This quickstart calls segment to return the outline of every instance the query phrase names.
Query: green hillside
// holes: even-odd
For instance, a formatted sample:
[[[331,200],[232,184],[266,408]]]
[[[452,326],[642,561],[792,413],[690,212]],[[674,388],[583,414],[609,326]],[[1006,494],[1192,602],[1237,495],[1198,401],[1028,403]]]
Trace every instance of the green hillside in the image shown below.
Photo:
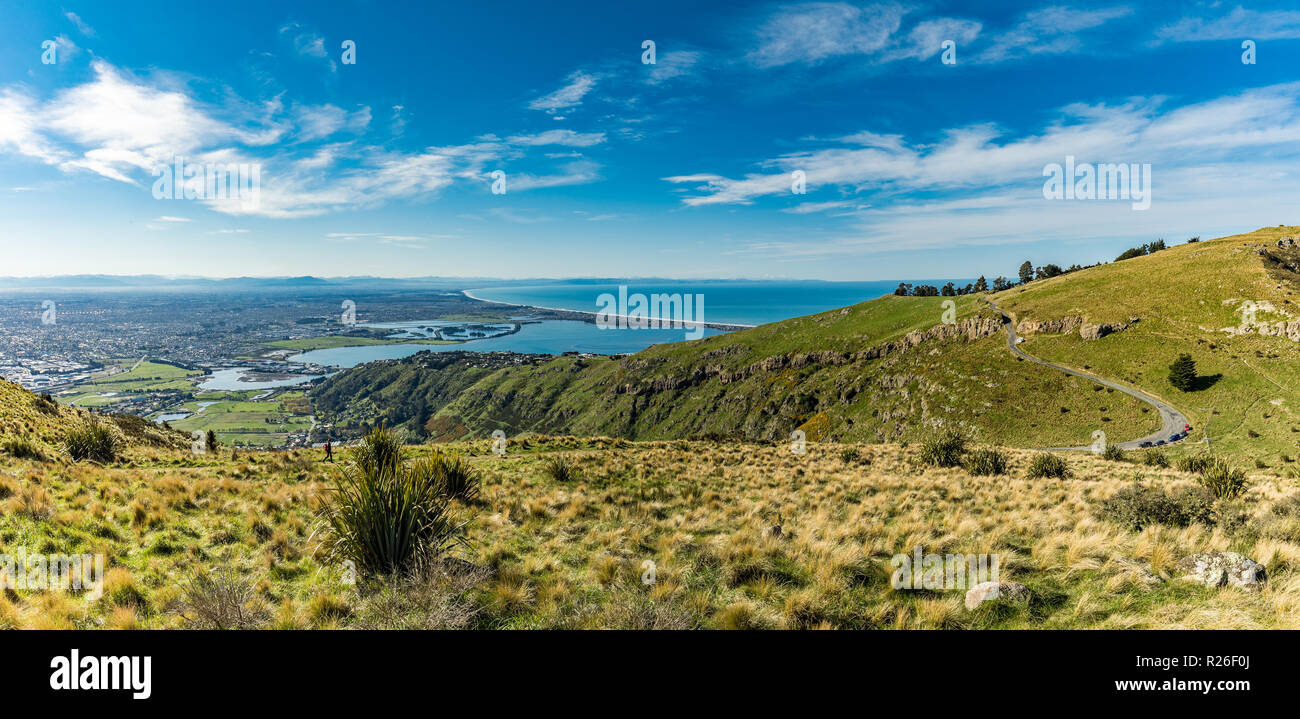
[[[942,427],[958,427],[982,441],[1025,447],[1085,445],[1099,428],[1113,441],[1137,438],[1160,428],[1159,416],[1151,406],[1108,388],[1015,358],[1008,352],[999,316],[986,306],[989,298],[1013,315],[1027,339],[1020,347],[1036,356],[1139,388],[1181,409],[1200,431],[1208,424],[1214,449],[1253,458],[1282,471],[1299,454],[1300,424],[1290,413],[1300,400],[1292,371],[1300,346],[1285,337],[1226,333],[1223,328],[1239,326],[1242,301],[1256,302],[1258,323],[1290,320],[1298,308],[1299,252],[1276,241],[1300,233],[1300,227],[1276,227],[1236,236],[1172,247],[1153,254],[1089,268],[993,294],[957,297],[955,324],[942,324],[945,298],[887,296],[840,309],[704,339],[658,346],[621,358],[560,357],[543,364],[495,369],[476,366],[472,358],[448,363],[428,355],[358,367],[335,376],[312,393],[318,412],[344,428],[383,421],[437,440],[488,436],[493,430],[614,436],[644,440],[711,437],[752,440],[784,440],[799,428],[813,441],[918,441]],[[1168,365],[1182,352],[1193,354],[1200,376],[1196,390],[1182,393],[1167,383]],[[1126,329],[1085,341],[1073,323],[1126,325]],[[1034,331],[1031,324],[1065,320],[1069,333]]]

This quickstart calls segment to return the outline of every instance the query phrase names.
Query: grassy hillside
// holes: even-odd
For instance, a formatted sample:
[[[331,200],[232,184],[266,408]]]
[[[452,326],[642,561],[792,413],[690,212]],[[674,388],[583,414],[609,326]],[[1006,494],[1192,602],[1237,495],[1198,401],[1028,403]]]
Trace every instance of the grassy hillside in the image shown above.
[[[426,356],[358,367],[333,377],[314,392],[318,410],[343,427],[382,419],[440,441],[486,436],[498,428],[510,434],[529,431],[651,439],[723,437],[740,440],[784,440],[797,428],[815,440],[916,442],[942,427],[956,427],[983,441],[1022,447],[1085,445],[1099,428],[1113,441],[1137,438],[1160,428],[1153,408],[1120,392],[1013,358],[987,298],[1013,314],[1027,338],[1021,348],[1045,359],[1131,385],[1162,398],[1184,412],[1218,452],[1253,460],[1280,474],[1288,474],[1300,453],[1296,366],[1300,345],[1284,336],[1224,332],[1240,325],[1242,302],[1254,301],[1258,324],[1292,321],[1300,310],[1300,270],[1300,249],[1275,246],[1279,238],[1300,235],[1300,227],[1277,227],[1238,236],[1193,243],[1028,284],[1002,293],[956,298],[956,325],[941,325],[944,298],[884,297],[841,309],[700,340],[657,346],[624,358],[558,358],[542,365],[488,370],[469,362],[429,365]],[[1168,365],[1184,351],[1196,359],[1201,377],[1196,390],[1182,393],[1167,383]],[[1126,329],[1086,341],[1072,324],[1070,333],[1033,332],[1031,324],[1066,320],[1091,325],[1127,325]]]
[[[1103,502],[1139,481],[1178,493],[1196,484],[1191,474],[1081,456],[1068,459],[1072,475],[1064,479],[1026,477],[1032,453],[1009,449],[1007,474],[989,477],[923,465],[917,446],[810,444],[806,454],[792,454],[788,446],[685,441],[634,443],[609,438],[531,437],[511,442],[505,455],[496,455],[484,439],[440,447],[465,456],[483,481],[479,500],[452,505],[456,520],[466,522],[468,544],[447,561],[405,581],[344,583],[344,568],[324,563],[315,511],[336,468],[305,451],[193,454],[132,445],[122,459],[107,465],[23,460],[0,453],[0,552],[104,553],[108,564],[103,599],[57,591],[20,589],[0,593],[0,628],[147,628],[211,626],[202,613],[221,605],[205,587],[215,583],[240,597],[237,626],[252,628],[609,628],[1300,628],[1300,497],[1291,481],[1256,476],[1242,498],[1187,526],[1154,524],[1138,530],[1100,512]],[[918,546],[935,553],[999,554],[1001,579],[1029,586],[1029,602],[966,610],[963,589],[899,590],[890,585],[891,559]],[[1177,561],[1192,552],[1240,551],[1267,565],[1269,583],[1260,593],[1177,582]],[[559,457],[575,470],[563,481],[546,468]],[[411,458],[429,456],[433,446],[408,447]]]
[[[0,379],[0,437],[18,439],[31,444],[34,450],[51,457],[59,456],[63,444],[70,431],[93,424],[104,425],[125,446],[136,446],[156,448],[176,448],[189,446],[187,435],[160,427],[146,420],[130,415],[97,416],[83,410],[62,405],[43,396],[36,395],[16,384]]]
[[[494,430],[619,436],[631,439],[726,437],[747,440],[785,440],[798,428],[811,439],[855,441],[918,441],[940,427],[959,427],[988,442],[1044,447],[1074,442],[1078,425],[1102,423],[1137,437],[1159,424],[1145,405],[1113,391],[1094,392],[1088,382],[1059,373],[1027,372],[1006,350],[999,318],[976,297],[956,297],[956,322],[943,326],[944,299],[887,296],[847,308],[689,342],[659,345],[625,358],[560,357],[540,365],[489,370],[464,362],[446,364],[427,355],[358,367],[335,376],[312,392],[320,416],[345,425],[384,420],[445,440],[488,435]],[[424,403],[423,413],[400,408]]]
[[[1279,472],[1289,472],[1300,453],[1300,344],[1285,337],[1260,335],[1261,325],[1293,321],[1300,316],[1300,276],[1283,265],[1297,260],[1295,249],[1276,247],[1278,239],[1300,235],[1300,227],[1276,227],[1216,240],[1175,246],[1148,256],[1113,263],[995,294],[993,300],[1021,321],[1083,316],[1089,323],[1140,321],[1122,331],[1094,341],[1082,340],[1078,333],[1029,335],[1021,347],[1031,354],[1124,382],[1161,397],[1187,414],[1197,430],[1192,439],[1203,440],[1207,430],[1212,448],[1217,452],[1253,460]],[[1195,390],[1185,393],[1172,387],[1167,380],[1169,364],[1184,351],[1195,359],[1201,380]],[[1242,307],[1247,300],[1256,304],[1255,324],[1247,334],[1231,334],[1243,329]]]

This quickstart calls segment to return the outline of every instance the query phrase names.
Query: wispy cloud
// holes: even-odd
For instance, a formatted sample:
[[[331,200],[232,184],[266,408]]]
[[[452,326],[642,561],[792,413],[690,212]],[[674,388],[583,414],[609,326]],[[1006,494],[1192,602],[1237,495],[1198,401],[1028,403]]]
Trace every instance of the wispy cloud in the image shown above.
[[[530,109],[542,111],[553,114],[576,107],[582,104],[583,98],[594,89],[599,79],[597,75],[582,71],[575,71],[568,77],[564,86],[550,93],[532,100],[528,105]]]
[[[897,136],[866,132],[819,143],[818,147],[758,162],[767,171],[731,178],[710,172],[664,178],[686,189],[685,206],[746,205],[765,197],[791,196],[791,171],[806,172],[808,199],[788,211],[798,213],[837,209],[850,212],[859,227],[856,234],[826,242],[761,243],[755,251],[801,253],[953,245],[1070,237],[1086,226],[1088,236],[1130,236],[1135,218],[1127,203],[1073,203],[1042,200],[1042,167],[1073,155],[1081,162],[1151,163],[1153,169],[1152,206],[1142,219],[1162,218],[1177,225],[1195,218],[1217,228],[1230,216],[1246,224],[1268,215],[1267,203],[1286,204],[1296,181],[1294,167],[1300,156],[1300,83],[1288,83],[1176,107],[1163,100],[1135,100],[1119,105],[1076,104],[1061,108],[1056,119],[1039,132],[1010,138],[996,125],[978,124],[949,129],[939,143],[910,143]],[[872,205],[849,211],[841,200],[817,201],[814,193],[825,188],[856,195]]]
[[[1032,55],[1068,53],[1080,50],[1085,45],[1079,33],[1099,27],[1110,21],[1131,14],[1132,10],[1127,7],[1117,7],[1090,9],[1078,9],[1067,7],[1050,7],[1028,12],[1016,26],[995,35],[990,44],[977,55],[976,62],[994,63]]]
[[[782,8],[760,25],[755,34],[757,45],[747,57],[758,68],[770,68],[798,62],[817,63],[836,56],[874,53],[887,47],[891,37],[899,28],[905,11],[898,4],[888,4],[858,7],[844,3],[822,2]]]
[[[190,163],[245,163],[262,167],[259,203],[205,199],[207,207],[226,214],[287,218],[310,216],[352,207],[373,207],[394,199],[435,195],[458,181],[484,183],[484,174],[504,163],[523,160],[529,148],[548,146],[587,148],[606,142],[605,133],[558,129],[532,134],[515,134],[504,140],[491,136],[469,144],[429,147],[415,153],[392,150],[362,141],[372,119],[369,106],[348,111],[331,104],[282,106],[278,100],[260,104],[230,98],[227,106],[202,104],[179,88],[158,86],[96,59],[92,63],[93,79],[58,92],[45,102],[37,99],[23,86],[0,87],[0,151],[29,157],[71,173],[87,172],[140,187],[148,186],[156,167],[172,164],[178,155]],[[511,171],[510,191],[579,184],[599,179],[599,164],[579,157],[555,166],[556,173]]]
[[[87,37],[95,37],[96,33],[94,29],[86,23],[74,12],[64,10],[64,16],[73,23],[81,34]]]
[[[575,147],[588,147],[604,143],[606,139],[604,132],[580,133],[566,129],[555,129],[532,135],[516,135],[506,139],[511,144],[528,146],[557,145]]]
[[[1156,37],[1163,41],[1181,42],[1185,41],[1234,40],[1252,39],[1261,40],[1300,38],[1300,10],[1282,10],[1262,11],[1248,10],[1239,6],[1225,15],[1213,18],[1187,17],[1157,30]]]

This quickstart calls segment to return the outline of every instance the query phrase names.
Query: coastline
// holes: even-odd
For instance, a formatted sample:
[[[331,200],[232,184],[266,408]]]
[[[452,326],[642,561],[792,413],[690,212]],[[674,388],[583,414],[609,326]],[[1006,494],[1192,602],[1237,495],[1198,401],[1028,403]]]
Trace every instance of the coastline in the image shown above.
[[[533,308],[551,311],[576,313],[595,317],[603,314],[592,311],[534,305],[528,305],[485,299],[473,295],[470,290],[460,290],[461,294],[470,299],[482,302],[522,308]],[[756,327],[758,325],[736,323],[700,322],[689,320],[668,320],[687,327],[698,326],[706,328],[732,331]],[[631,319],[630,315],[606,314],[606,316],[625,319]]]

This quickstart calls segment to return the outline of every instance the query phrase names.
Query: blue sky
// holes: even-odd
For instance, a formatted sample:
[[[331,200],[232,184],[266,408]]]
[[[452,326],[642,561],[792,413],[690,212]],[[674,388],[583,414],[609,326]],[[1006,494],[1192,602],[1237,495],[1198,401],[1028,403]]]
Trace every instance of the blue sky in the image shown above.
[[[855,280],[1011,275],[1021,261],[1089,264],[1160,236],[1174,242],[1299,222],[1300,13],[1292,3],[698,3],[413,3],[337,1],[295,3],[50,2],[0,4],[0,275],[107,274],[572,277],[762,277]],[[1151,164],[1151,207],[1140,211],[1124,200],[1044,200],[1043,168],[1070,155],[1082,163]],[[155,169],[180,155],[190,162],[259,164],[259,201],[154,199]],[[806,194],[790,191],[795,170],[806,175]],[[494,170],[505,172],[505,194],[492,194]],[[643,63],[643,41],[655,41],[655,64]],[[343,63],[343,41],[355,42],[355,64]],[[1245,40],[1255,42],[1255,64],[1242,63]],[[943,41],[955,43],[955,64],[943,63]]]

